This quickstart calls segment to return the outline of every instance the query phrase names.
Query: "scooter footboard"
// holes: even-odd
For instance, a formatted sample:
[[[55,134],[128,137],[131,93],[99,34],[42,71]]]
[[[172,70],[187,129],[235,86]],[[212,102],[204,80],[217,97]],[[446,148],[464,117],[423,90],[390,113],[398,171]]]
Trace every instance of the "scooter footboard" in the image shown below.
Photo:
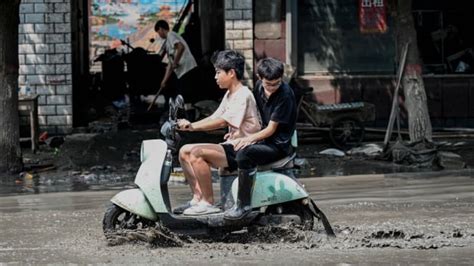
[[[124,209],[130,212],[138,215],[141,217],[148,219],[155,222],[158,218],[155,212],[152,208],[150,204],[143,193],[140,189],[130,189],[121,192],[115,195],[110,201]]]

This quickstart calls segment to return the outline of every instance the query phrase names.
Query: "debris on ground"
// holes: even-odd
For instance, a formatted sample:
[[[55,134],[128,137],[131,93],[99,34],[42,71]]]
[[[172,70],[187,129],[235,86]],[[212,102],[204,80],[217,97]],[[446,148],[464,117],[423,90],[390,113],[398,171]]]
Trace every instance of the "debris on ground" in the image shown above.
[[[61,136],[54,136],[46,139],[45,142],[49,147],[54,148],[59,148],[64,142],[64,138]]]
[[[320,152],[319,153],[319,154],[326,155],[341,157],[345,156],[345,153],[342,151],[338,149],[332,148],[328,148],[330,149],[326,149]]]
[[[353,148],[347,152],[348,155],[357,156],[376,157],[382,154],[383,150],[381,146],[377,144],[372,143],[368,143],[368,144],[361,145],[363,146]]]
[[[412,167],[419,168],[437,169],[438,170],[444,169],[449,170],[466,168],[466,164],[461,155],[448,151],[442,151],[441,148],[452,147],[457,148],[461,147],[455,143],[442,142],[437,144],[431,142],[423,141],[412,143],[405,143],[401,141],[397,141],[392,146],[388,148],[384,155],[381,156],[387,160],[391,160],[395,163],[403,165],[408,165]]]
[[[116,122],[101,121],[94,123],[97,133],[92,133],[86,128],[76,133],[64,136],[47,136],[54,148],[44,144],[40,148],[36,153],[32,153],[28,147],[24,146],[23,153],[24,171],[35,173],[40,176],[37,191],[41,192],[81,190],[92,189],[106,189],[110,186],[115,187],[133,185],[133,180],[140,165],[140,146],[142,141],[146,139],[155,139],[160,137],[158,125],[137,126],[116,131],[111,129]],[[354,148],[348,152],[346,157],[342,150],[331,149],[329,142],[303,145],[298,146],[297,173],[298,177],[316,177],[365,174],[384,174],[420,171],[438,171],[444,169],[461,169],[473,167],[474,158],[472,151],[474,142],[471,138],[440,140],[434,144],[437,148],[437,156],[428,160],[426,166],[417,166],[402,160],[400,164],[394,164],[392,160],[374,158],[371,154],[376,154],[380,149],[380,143],[367,144],[359,148]],[[184,132],[182,136],[183,144],[201,142],[220,143],[224,134],[207,134],[199,132]],[[183,184],[185,180],[179,168],[177,168],[170,180],[173,184]],[[14,193],[28,193],[32,189],[21,187],[23,183],[17,187],[3,188],[3,192],[8,190]],[[420,157],[422,153],[411,155],[407,152],[404,159],[412,159]],[[403,151],[410,150],[406,148],[399,148],[398,158],[402,158]],[[213,175],[213,181],[218,181],[218,177]],[[15,175],[9,180],[16,180]],[[456,154],[462,155],[460,159]],[[61,141],[65,142],[59,146]]]
[[[449,170],[458,169],[462,169],[466,167],[466,164],[461,156],[455,153],[451,152],[444,152],[440,151],[437,155],[438,163],[443,169]]]
[[[399,140],[389,147],[385,153],[384,157],[388,160],[398,164],[409,165],[414,167],[425,168],[429,168],[433,167],[435,162],[437,152],[437,148],[432,142],[424,141],[420,141],[412,143],[406,143],[400,140]]]

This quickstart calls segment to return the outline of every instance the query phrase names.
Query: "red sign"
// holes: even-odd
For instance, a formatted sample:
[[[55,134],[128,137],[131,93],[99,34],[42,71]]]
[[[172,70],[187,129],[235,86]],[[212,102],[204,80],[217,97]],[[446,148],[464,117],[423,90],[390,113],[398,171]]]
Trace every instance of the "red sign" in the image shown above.
[[[359,15],[360,31],[363,33],[385,33],[387,30],[386,5],[387,0],[359,0]]]

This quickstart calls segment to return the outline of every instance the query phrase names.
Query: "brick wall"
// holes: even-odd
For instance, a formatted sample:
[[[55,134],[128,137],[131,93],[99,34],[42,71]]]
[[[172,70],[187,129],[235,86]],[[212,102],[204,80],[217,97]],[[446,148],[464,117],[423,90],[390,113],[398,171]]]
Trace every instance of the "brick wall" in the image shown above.
[[[70,0],[22,0],[20,7],[19,46],[19,54],[20,70],[19,83],[20,87],[28,83],[32,93],[39,94],[39,122],[41,131],[46,130],[50,133],[69,133],[72,129],[72,86],[71,45]]]
[[[244,78],[244,83],[253,88],[253,25],[252,0],[225,0],[225,30],[226,48],[236,50],[242,53],[246,59],[246,70]]]

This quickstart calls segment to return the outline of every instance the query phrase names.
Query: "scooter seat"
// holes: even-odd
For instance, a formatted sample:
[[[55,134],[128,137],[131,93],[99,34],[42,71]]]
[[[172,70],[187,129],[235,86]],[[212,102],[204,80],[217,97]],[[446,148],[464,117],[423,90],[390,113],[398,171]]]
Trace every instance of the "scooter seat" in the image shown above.
[[[290,155],[269,164],[264,165],[260,165],[257,167],[259,172],[260,171],[278,170],[283,169],[290,169],[294,167],[294,165],[293,161],[296,156],[296,152],[295,152]]]
[[[264,165],[260,165],[257,167],[259,172],[260,171],[278,170],[285,169],[290,169],[294,167],[294,160],[296,156],[296,152],[295,152],[290,155],[269,164]],[[234,176],[238,175],[238,174],[237,170],[233,171],[229,171],[225,168],[219,168],[218,170],[219,176]]]

